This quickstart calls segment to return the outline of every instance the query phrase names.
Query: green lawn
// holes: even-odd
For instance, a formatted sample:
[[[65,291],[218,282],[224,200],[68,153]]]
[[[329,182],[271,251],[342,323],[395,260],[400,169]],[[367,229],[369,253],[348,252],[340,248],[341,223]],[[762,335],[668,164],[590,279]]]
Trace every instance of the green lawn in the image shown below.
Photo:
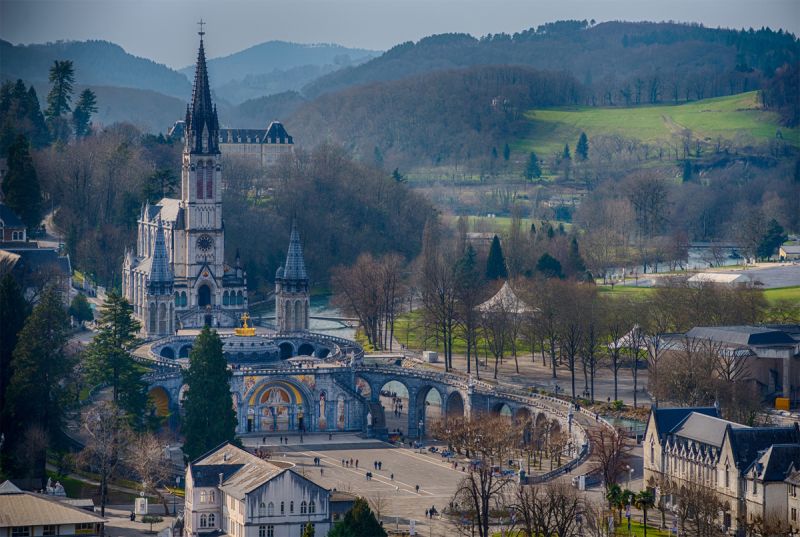
[[[628,531],[626,522],[624,518],[621,527],[616,527],[614,535],[617,537],[627,537],[631,536],[636,537],[644,537],[644,532],[643,525],[635,521],[632,521],[630,534]],[[647,536],[650,537],[670,537],[669,531],[659,530],[648,523]],[[523,533],[519,531],[506,533],[506,537],[523,537]],[[492,537],[500,537],[500,533],[495,533]]]
[[[491,218],[483,216],[473,216],[468,216],[469,228],[469,232],[492,232],[500,234],[508,233],[511,227],[511,217],[498,216]],[[537,230],[541,227],[544,221],[537,219],[523,218],[519,220],[522,232],[528,232],[532,222],[536,225]],[[557,229],[559,224],[563,224],[566,231],[570,231],[571,223],[551,220],[550,225]],[[446,220],[454,227],[457,225],[458,217],[456,216]]]
[[[613,288],[609,285],[598,285],[597,288],[600,293],[609,295],[610,296],[620,296],[643,297],[647,296],[653,292],[654,288],[616,285]]]
[[[766,289],[764,292],[766,298],[771,304],[779,300],[792,300],[800,302],[800,286],[789,287],[772,289]]]
[[[730,140],[744,136],[757,143],[763,143],[775,138],[779,129],[784,139],[792,145],[800,147],[800,129],[780,127],[776,113],[761,109],[758,103],[757,91],[676,105],[668,104],[623,108],[574,107],[533,110],[526,112],[526,117],[532,121],[527,137],[517,142],[513,149],[519,151],[536,151],[540,158],[546,158],[556,152],[560,152],[567,142],[573,150],[581,131],[586,132],[591,144],[591,137],[599,135],[619,135],[652,144],[668,141],[676,136],[680,137],[685,128],[691,130],[693,139],[713,143],[718,138]]]

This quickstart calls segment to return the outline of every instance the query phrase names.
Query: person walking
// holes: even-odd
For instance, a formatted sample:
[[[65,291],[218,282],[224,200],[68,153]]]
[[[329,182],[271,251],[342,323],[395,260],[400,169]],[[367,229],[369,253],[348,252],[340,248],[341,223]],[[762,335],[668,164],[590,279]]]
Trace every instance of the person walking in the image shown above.
[[[394,478],[394,474],[392,472],[390,475],[390,478],[393,482]]]
[[[417,483],[417,485],[415,485],[415,489],[417,494],[419,494],[420,487]]]

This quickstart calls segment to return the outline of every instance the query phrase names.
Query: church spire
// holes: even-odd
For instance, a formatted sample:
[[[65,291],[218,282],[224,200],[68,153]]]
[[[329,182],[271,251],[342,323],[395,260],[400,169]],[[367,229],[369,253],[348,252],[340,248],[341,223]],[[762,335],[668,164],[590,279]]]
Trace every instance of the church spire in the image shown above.
[[[307,280],[308,278],[306,273],[304,259],[299,234],[297,230],[296,220],[293,220],[289,246],[283,276],[284,280]]]
[[[191,103],[187,109],[186,126],[187,131],[186,146],[191,153],[215,154],[219,152],[218,145],[219,129],[216,108],[212,102],[203,39],[204,34],[203,27],[204,23],[201,19],[200,24],[201,29],[199,33],[200,39]]]
[[[157,228],[153,253],[148,277],[150,294],[159,295],[171,294],[174,281],[173,275],[166,249],[165,238],[162,221],[159,217]]]

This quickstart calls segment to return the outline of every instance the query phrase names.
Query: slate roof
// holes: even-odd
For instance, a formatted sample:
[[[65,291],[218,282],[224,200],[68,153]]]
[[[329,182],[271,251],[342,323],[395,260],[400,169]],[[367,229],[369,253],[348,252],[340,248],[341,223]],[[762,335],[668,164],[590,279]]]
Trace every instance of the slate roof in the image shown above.
[[[223,481],[239,470],[244,467],[244,464],[195,464],[190,467],[193,481],[195,486],[200,487],[213,487],[219,485],[219,473],[223,474]]]
[[[237,129],[233,128],[225,129],[220,129],[220,143],[224,143],[235,144],[239,143],[286,144],[293,144],[293,137],[289,135],[282,123],[278,121],[274,121],[265,129]]]
[[[793,485],[800,486],[800,469],[793,471],[789,473],[785,480],[788,483]]]
[[[749,429],[749,427],[722,419],[718,417],[708,415],[696,412],[692,412],[676,427],[672,430],[671,434],[680,437],[696,441],[701,443],[719,447],[723,444],[726,430],[730,428],[734,430],[743,429]]]
[[[203,486],[219,486],[219,473],[223,473],[223,482],[220,489],[238,499],[243,499],[245,495],[287,470],[291,465],[273,461],[265,461],[227,442],[197,459],[192,465],[192,475],[194,476],[198,468],[202,475],[203,482],[208,484]],[[206,471],[211,472],[211,477],[206,478]]]
[[[155,241],[155,244],[148,275],[149,284],[151,291],[156,294],[171,294],[174,279],[166,249],[162,222],[159,218]]]
[[[56,525],[63,524],[94,523],[103,523],[105,519],[86,510],[70,505],[48,496],[21,491],[7,480],[0,487],[0,527]]]
[[[691,338],[710,340],[718,342],[736,345],[747,346],[782,345],[792,345],[796,343],[794,339],[786,332],[769,328],[753,326],[720,326],[716,327],[696,327],[690,330],[686,335]]]
[[[66,277],[71,277],[71,264],[68,256],[60,256],[57,250],[52,248],[35,248],[29,247],[8,247],[2,250],[2,251],[19,257],[15,259],[8,255],[3,255],[3,261],[16,270],[20,270],[26,273],[32,273],[51,270],[60,273]]]
[[[729,435],[735,466],[741,470],[748,468],[753,461],[759,456],[759,452],[763,451],[776,444],[800,444],[800,429],[797,423],[792,426],[782,427],[763,427],[739,429],[730,429]]]
[[[17,227],[24,228],[25,224],[21,220],[10,208],[3,203],[0,203],[0,219],[5,227]]]
[[[754,469],[758,479],[762,481],[784,481],[789,475],[793,468],[800,466],[800,444],[774,444],[767,449],[760,457],[753,462],[747,473]]]
[[[296,221],[293,221],[290,238],[290,242],[283,274],[283,278],[287,280],[307,280],[308,278],[305,267],[303,254],[298,231],[297,230]]]
[[[652,412],[654,416],[656,428],[660,438],[662,438],[671,432],[677,426],[686,419],[688,415],[694,412],[708,416],[718,417],[718,410],[714,407],[679,407],[675,408],[653,408]]]

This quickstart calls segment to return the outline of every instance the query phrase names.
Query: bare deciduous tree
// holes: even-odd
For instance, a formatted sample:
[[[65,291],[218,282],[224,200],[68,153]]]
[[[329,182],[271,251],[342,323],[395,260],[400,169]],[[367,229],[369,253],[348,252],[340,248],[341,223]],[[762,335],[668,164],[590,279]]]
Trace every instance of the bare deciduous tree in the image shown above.
[[[137,435],[133,438],[127,453],[126,462],[138,477],[140,481],[142,492],[155,495],[161,500],[165,515],[169,515],[169,511],[166,496],[161,488],[165,485],[172,475],[169,463],[164,456],[165,451],[161,441],[152,433],[146,432]]]
[[[606,493],[609,489],[626,470],[629,464],[630,456],[633,446],[622,430],[612,430],[607,427],[597,427],[589,431],[589,436],[592,447],[592,457],[594,468],[602,476]]]

